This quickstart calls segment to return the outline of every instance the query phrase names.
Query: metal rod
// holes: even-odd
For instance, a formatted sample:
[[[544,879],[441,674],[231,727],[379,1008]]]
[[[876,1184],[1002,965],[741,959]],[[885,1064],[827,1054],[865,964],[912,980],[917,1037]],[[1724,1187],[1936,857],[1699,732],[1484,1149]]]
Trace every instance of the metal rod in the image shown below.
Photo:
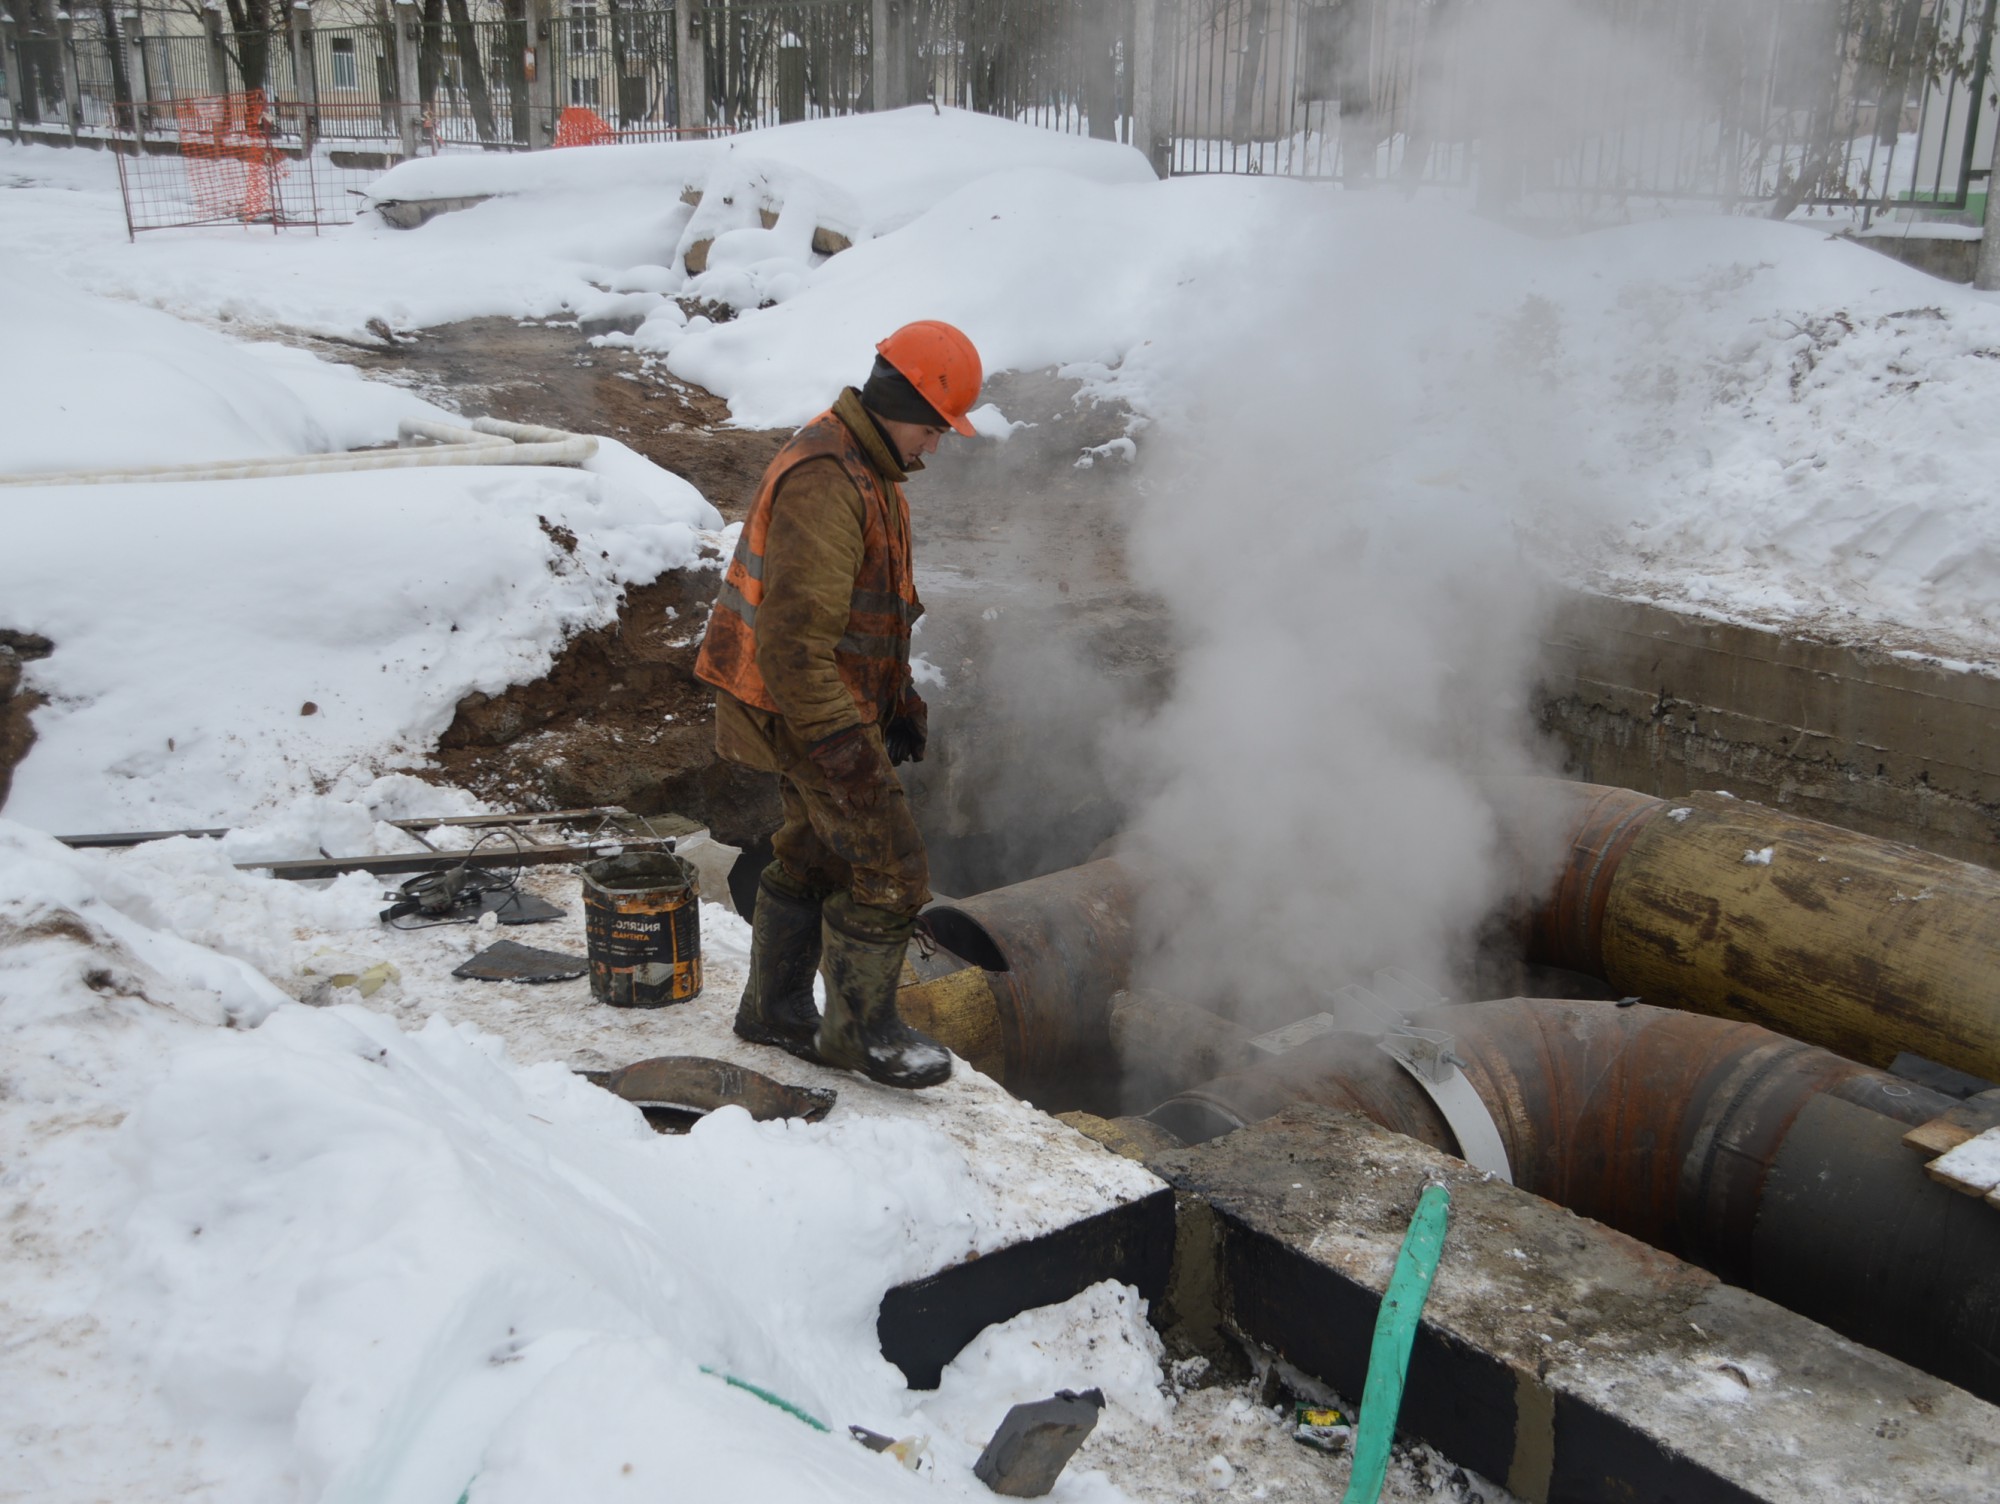
[[[384,875],[442,871],[458,865],[499,868],[569,864],[635,850],[673,849],[675,837],[601,839],[596,842],[501,849],[476,859],[470,851],[443,853],[407,853],[337,859],[281,859],[235,864],[239,871],[267,871],[273,878],[295,881],[323,879],[360,871]]]
[[[627,816],[631,813],[618,805],[554,811],[411,819],[386,822],[410,834],[443,826],[472,828],[579,823],[588,819],[607,819]],[[217,839],[230,834],[232,827],[132,832],[114,832],[56,836],[57,841],[74,849],[126,848],[158,840],[180,837]]]

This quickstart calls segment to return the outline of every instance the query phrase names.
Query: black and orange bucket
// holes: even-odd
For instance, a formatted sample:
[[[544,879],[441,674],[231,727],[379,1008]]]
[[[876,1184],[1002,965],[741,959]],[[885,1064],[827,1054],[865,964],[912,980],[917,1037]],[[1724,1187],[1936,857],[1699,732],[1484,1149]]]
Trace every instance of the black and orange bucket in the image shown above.
[[[698,874],[690,863],[671,852],[637,852],[591,862],[582,868],[586,945],[592,994],[598,1002],[624,1007],[654,1007],[688,1001],[701,991]]]

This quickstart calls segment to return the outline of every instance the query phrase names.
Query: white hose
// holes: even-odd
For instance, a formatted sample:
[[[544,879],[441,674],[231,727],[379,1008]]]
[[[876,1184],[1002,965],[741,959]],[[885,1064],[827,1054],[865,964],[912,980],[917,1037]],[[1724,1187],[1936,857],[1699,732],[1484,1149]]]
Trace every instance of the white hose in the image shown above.
[[[215,462],[27,475],[0,475],[0,487],[80,485],[141,482],[204,481],[281,477],[415,467],[481,465],[580,465],[597,453],[598,439],[554,429],[480,418],[469,429],[421,420],[404,420],[399,426],[399,442],[407,447],[417,437],[441,441],[429,446],[232,462]]]
[[[399,424],[399,447],[410,447],[420,438],[443,444],[492,446],[509,442],[501,436],[484,434],[474,429],[418,419],[404,419]]]

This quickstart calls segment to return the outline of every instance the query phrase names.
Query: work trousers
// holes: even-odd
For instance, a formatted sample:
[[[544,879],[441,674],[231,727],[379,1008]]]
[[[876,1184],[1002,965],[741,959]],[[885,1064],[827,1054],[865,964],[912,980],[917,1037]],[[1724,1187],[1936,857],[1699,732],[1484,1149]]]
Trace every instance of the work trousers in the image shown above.
[[[784,716],[748,704],[718,690],[716,718],[717,754],[729,761],[777,774],[785,819],[772,841],[776,860],[796,885],[822,898],[846,890],[855,905],[913,917],[930,899],[927,855],[900,782],[885,762],[870,810],[850,815],[834,800],[826,778]],[[879,741],[879,728],[870,724],[863,733]]]

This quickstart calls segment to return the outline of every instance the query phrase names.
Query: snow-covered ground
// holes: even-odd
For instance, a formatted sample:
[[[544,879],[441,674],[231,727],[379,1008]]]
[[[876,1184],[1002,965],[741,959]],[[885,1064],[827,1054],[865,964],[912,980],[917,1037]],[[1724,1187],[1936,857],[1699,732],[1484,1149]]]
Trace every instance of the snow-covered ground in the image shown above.
[[[495,195],[408,233],[364,223],[316,238],[219,231],[122,240],[111,165],[95,153],[7,148],[0,252],[81,287],[209,322],[367,338],[369,322],[419,327],[481,314],[643,318],[626,342],[729,399],[739,422],[777,426],[810,417],[831,387],[862,373],[879,332],[915,315],[953,318],[971,333],[995,370],[1066,366],[1154,418],[1185,416],[1228,378],[1212,368],[1223,325],[1287,327],[1287,304],[1310,298],[1408,320],[1415,355],[1401,371],[1343,371],[1337,318],[1324,348],[1281,354],[1345,382],[1410,384],[1400,445],[1455,453],[1451,468],[1511,497],[1529,552],[1608,589],[1984,662],[1999,653],[2000,503],[1989,480],[2000,441],[1983,418],[2000,398],[2000,311],[1989,296],[1943,284],[1811,227],[1726,217],[1680,217],[1547,241],[1499,230],[1452,209],[1257,177],[1152,180],[1131,150],[961,114],[920,110],[760,132],[731,143],[597,148],[522,156],[449,156],[406,165],[377,184],[382,196]],[[695,240],[713,237],[707,271],[690,279],[678,260]],[[831,259],[810,249],[821,224],[858,242]],[[679,300],[741,307],[729,323],[688,316]]]
[[[1114,1402],[1105,1438],[1164,1419],[1158,1342],[1131,1293],[1108,1285],[981,1340],[933,1394],[912,1393],[876,1349],[873,1322],[885,1288],[1153,1188],[1145,1172],[1068,1132],[971,1072],[930,1094],[896,1094],[742,1047],[727,1033],[746,958],[747,927],[721,908],[704,911],[706,991],[664,1015],[594,1007],[583,981],[533,989],[452,980],[448,970],[494,936],[473,926],[399,932],[378,925],[379,882],[355,875],[319,892],[237,872],[220,844],[177,840],[119,856],[78,855],[13,822],[0,823],[0,1006],[7,1084],[0,1139],[12,1254],[0,1276],[7,1498],[394,1499],[545,1500],[552,1497],[873,1498],[982,1494],[969,1465],[1009,1403],[1098,1384]],[[571,1072],[661,1053],[718,1054],[838,1088],[847,1100],[822,1125],[759,1124],[728,1108],[675,1139]],[[839,1435],[849,1423],[930,1440],[930,1469],[922,1480]],[[397,976],[365,1002],[294,1003],[323,977],[384,961]],[[570,917],[514,935],[577,953],[583,943],[573,876],[542,882]],[[825,1436],[703,1369],[762,1385],[836,1428]],[[1124,1498],[1084,1465],[1059,1498]]]
[[[383,819],[464,812],[470,801],[408,776],[462,695],[537,676],[569,634],[610,621],[622,589],[728,541],[693,488],[609,442],[586,470],[470,468],[246,483],[1,488],[0,626],[54,640],[29,681],[47,700],[0,829],[0,1177],[15,1255],[0,1270],[0,1497],[427,1500],[583,1497],[856,1498],[980,1492],[966,1466],[1007,1402],[1098,1382],[1114,1405],[1059,1498],[1269,1497],[1327,1487],[1254,1405],[1175,1391],[1130,1293],[1105,1288],[981,1338],[932,1397],[909,1393],[874,1348],[873,1305],[885,1288],[1024,1224],[1044,1198],[992,1176],[1037,1167],[1045,1130],[986,1082],[792,1128],[723,1113],[670,1140],[566,1069],[693,1045],[718,1054],[743,967],[743,926],[708,909],[709,987],[695,1008],[645,1017],[448,978],[474,933],[386,934],[369,878],[311,890],[235,871],[232,859],[406,842]],[[111,162],[97,153],[0,146],[1,475],[334,450],[384,442],[427,405],[273,342],[286,329],[352,339],[479,315],[640,318],[621,342],[727,397],[741,423],[795,423],[866,369],[874,339],[909,316],[958,320],[997,369],[1058,366],[1133,408],[1137,476],[1163,496],[1176,479],[1144,468],[1195,437],[1246,474],[1275,440],[1232,402],[1247,391],[1288,424],[1280,500],[1209,465],[1199,508],[1140,520],[1139,573],[1188,596],[1236,565],[1284,579],[1271,621],[1322,621],[1315,550],[1349,558],[1371,622],[1412,607],[1395,550],[1443,533],[1487,577],[1525,567],[1717,611],[1995,658],[2000,436],[2000,308],[1801,227],[1693,217],[1541,242],[1432,206],[1257,178],[1152,181],[1128,150],[926,109],[710,144],[424,161],[379,192],[491,198],[407,233],[371,221],[316,238],[210,230],[125,239]],[[1408,757],[1441,715],[1354,683],[1345,742]],[[72,854],[44,830],[237,825],[230,841]],[[293,1001],[348,956],[396,964],[392,989],[330,1008]],[[838,1435],[848,1422],[931,1441],[918,1476]],[[1442,704],[1459,635],[1397,633]],[[836,1427],[826,1436],[701,1369],[765,1384]],[[1346,685],[1351,667],[1302,638],[1292,681]],[[1241,692],[1245,657],[1216,654],[1217,679]],[[728,322],[689,316],[681,300],[739,308]],[[832,258],[811,249],[821,227],[855,242]],[[708,270],[690,278],[679,258],[707,237]],[[1268,736],[1326,765],[1319,740]]]

